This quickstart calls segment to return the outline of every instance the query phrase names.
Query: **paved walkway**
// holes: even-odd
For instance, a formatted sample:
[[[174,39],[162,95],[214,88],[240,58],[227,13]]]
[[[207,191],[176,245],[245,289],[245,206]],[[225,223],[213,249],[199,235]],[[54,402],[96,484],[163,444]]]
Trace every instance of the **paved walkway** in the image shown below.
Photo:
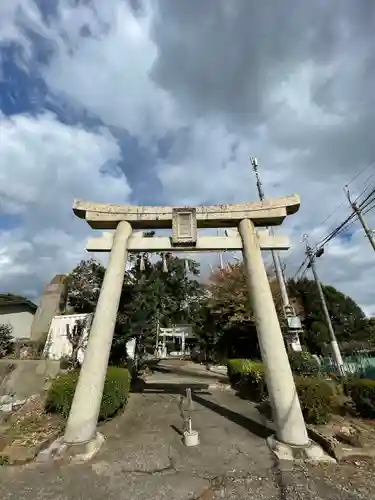
[[[99,453],[90,463],[80,465],[60,464],[39,465],[33,464],[26,467],[0,467],[0,499],[5,500],[165,500],[213,500],[217,499],[240,500],[254,499],[303,500],[348,500],[371,499],[375,490],[375,468],[367,463],[365,467],[328,465],[316,466],[294,466],[277,462],[267,448],[264,438],[268,431],[254,418],[256,409],[229,391],[207,390],[208,383],[193,377],[188,378],[190,386],[195,384],[196,395],[193,409],[189,410],[181,394],[185,385],[179,386],[176,374],[163,372],[163,381],[158,373],[151,377],[143,393],[132,394],[128,407],[122,415],[101,427],[107,439]],[[201,445],[189,449],[182,444],[180,434],[189,413],[194,427],[200,433]]]

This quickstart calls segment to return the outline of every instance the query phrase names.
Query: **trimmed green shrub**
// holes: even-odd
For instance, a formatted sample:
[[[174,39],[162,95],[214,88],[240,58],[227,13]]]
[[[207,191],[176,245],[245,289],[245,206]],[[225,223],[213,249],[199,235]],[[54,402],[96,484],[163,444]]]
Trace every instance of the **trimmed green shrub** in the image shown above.
[[[328,422],[333,411],[336,405],[337,395],[335,384],[320,377],[295,376],[295,382],[303,414],[307,423],[316,424],[322,424]],[[233,386],[238,390],[240,394],[256,402],[261,402],[266,400],[268,396],[267,387],[265,381],[264,368],[262,363],[256,361],[236,359],[228,361],[228,376]]]
[[[351,398],[354,404],[355,410],[360,417],[367,418],[375,418],[375,381],[367,379],[348,379],[344,384],[344,388],[345,394]]]
[[[303,377],[299,376],[295,378],[296,387],[305,421],[311,424],[323,424],[329,421],[336,404],[336,395],[334,387],[330,382],[320,377]]]
[[[247,361],[249,360],[241,359],[231,359],[227,361],[227,372],[229,380],[232,385],[234,385],[239,382],[244,370],[244,365],[249,362]]]
[[[241,359],[228,360],[228,376],[231,383],[243,395],[254,401],[259,402],[267,398],[267,390],[265,380],[263,364],[261,362]]]
[[[126,404],[130,387],[131,378],[128,370],[123,368],[113,367],[109,367],[107,373],[104,387],[99,416],[99,420],[105,420],[113,416]],[[79,369],[61,376],[54,380],[47,394],[45,405],[46,410],[50,412],[59,414],[65,419],[68,417],[79,375]]]
[[[310,353],[306,352],[294,352],[289,354],[289,359],[291,368],[294,373],[298,375],[310,376],[313,375],[318,375],[320,371],[320,366],[318,362]]]
[[[244,377],[240,383],[240,391],[246,395],[252,400],[256,402],[261,402],[265,400],[268,396],[267,385],[266,387],[264,368],[263,364],[259,362],[252,362],[252,365],[248,367],[248,370]]]

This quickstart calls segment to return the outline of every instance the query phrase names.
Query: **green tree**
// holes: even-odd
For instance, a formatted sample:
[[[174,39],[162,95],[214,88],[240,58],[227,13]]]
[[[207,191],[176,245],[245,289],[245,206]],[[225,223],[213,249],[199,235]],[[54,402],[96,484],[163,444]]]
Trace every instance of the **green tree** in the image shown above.
[[[12,352],[13,348],[12,333],[12,328],[10,325],[6,324],[1,324],[0,327],[0,358],[4,357]]]
[[[131,258],[129,268],[126,272],[119,306],[112,350],[112,358],[118,361],[125,351],[125,346],[128,339],[135,336],[140,339],[140,343],[150,348],[154,345],[157,320],[163,326],[193,322],[199,308],[202,294],[201,285],[197,279],[199,275],[199,266],[194,260],[188,260],[189,272],[186,265],[186,259],[181,259],[170,254],[165,256],[167,262],[168,272],[164,272],[162,260],[154,261],[146,253]],[[72,272],[69,277],[68,302],[75,312],[94,312],[104,275],[105,268],[93,259],[89,259],[80,263]],[[141,271],[141,258],[144,262]]]
[[[259,357],[259,348],[253,315],[250,309],[245,275],[242,263],[230,264],[223,269],[219,268],[213,271],[206,286],[206,298],[202,304],[198,323],[196,329],[201,349],[205,352],[205,359],[237,357]]]
[[[296,300],[300,307],[300,313],[302,320],[304,331],[301,340],[308,347],[311,352],[319,354],[323,354],[330,339],[319,296],[315,281],[305,278],[296,281],[292,280],[288,280],[288,289],[290,296]],[[328,285],[322,285],[323,291],[325,296],[328,310],[330,314],[334,331],[339,342],[347,342],[355,340],[362,340],[366,338],[368,334],[368,321],[362,309],[349,297],[345,295],[332,286]]]
[[[140,256],[129,271],[133,278],[134,288],[132,300],[127,301],[124,311],[127,321],[126,330],[140,335],[144,343],[150,347],[150,342],[155,342],[155,333],[157,320],[162,328],[177,324],[184,324],[193,322],[198,309],[202,294],[201,285],[196,278],[199,276],[199,265],[192,260],[181,259],[170,254],[165,255],[168,272],[164,271],[162,260],[152,262],[148,254]],[[140,270],[140,261],[143,257],[144,271]],[[185,263],[188,262],[189,272]]]
[[[200,345],[205,351],[208,358],[215,356],[222,358],[237,357],[260,358],[260,352],[253,313],[250,307],[246,277],[243,263],[228,264],[224,269],[218,268],[212,273],[206,286],[206,298],[201,308],[200,321],[196,328],[200,341]],[[268,272],[271,290],[277,307],[280,310],[280,292],[272,272]]]
[[[73,309],[75,313],[91,313],[95,310],[99,295],[105,272],[105,268],[98,262],[94,259],[90,258],[91,259],[81,261],[71,272],[68,277],[68,296],[67,301],[69,306]]]

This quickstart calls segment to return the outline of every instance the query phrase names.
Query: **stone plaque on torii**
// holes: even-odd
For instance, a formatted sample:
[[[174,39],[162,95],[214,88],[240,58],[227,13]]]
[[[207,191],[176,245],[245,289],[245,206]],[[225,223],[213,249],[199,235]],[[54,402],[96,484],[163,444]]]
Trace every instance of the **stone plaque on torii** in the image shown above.
[[[307,449],[311,449],[282,334],[262,257],[261,250],[285,250],[289,248],[288,238],[269,234],[264,228],[282,224],[285,217],[298,211],[300,203],[299,196],[286,197],[249,203],[190,207],[116,205],[74,201],[73,210],[76,216],[85,220],[94,229],[115,231],[111,233],[105,232],[98,238],[90,238],[86,247],[89,252],[111,252],[105,274],[85,354],[64,437],[65,443],[73,445],[92,442],[95,438],[99,411],[125,271],[128,252],[180,252],[234,250],[242,250],[251,306],[254,313],[260,347],[265,369],[266,382],[272,406],[278,442]],[[233,228],[228,236],[200,236],[199,228]],[[172,229],[172,236],[144,237],[142,232],[156,229]]]

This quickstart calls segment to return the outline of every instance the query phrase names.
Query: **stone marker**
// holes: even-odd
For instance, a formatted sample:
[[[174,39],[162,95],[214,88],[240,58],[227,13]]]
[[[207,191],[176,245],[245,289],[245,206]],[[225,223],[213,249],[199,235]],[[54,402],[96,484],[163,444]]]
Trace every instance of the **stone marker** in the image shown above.
[[[56,275],[48,285],[46,286],[38,308],[31,326],[31,340],[36,341],[40,339],[45,335],[48,334],[51,322],[54,316],[61,314],[65,311],[67,296],[67,275]]]

